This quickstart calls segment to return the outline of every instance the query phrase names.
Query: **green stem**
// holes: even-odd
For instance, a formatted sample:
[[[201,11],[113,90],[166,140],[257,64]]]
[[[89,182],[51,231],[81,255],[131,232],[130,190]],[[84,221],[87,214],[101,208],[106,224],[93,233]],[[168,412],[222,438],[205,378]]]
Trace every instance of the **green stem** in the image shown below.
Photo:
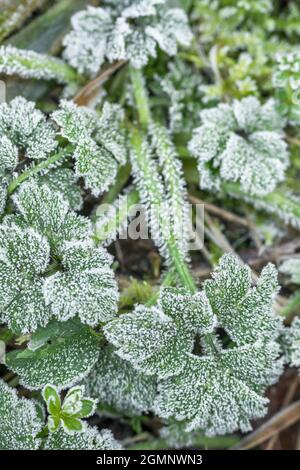
[[[139,196],[137,190],[133,190],[127,194],[125,199],[120,201],[119,205],[115,206],[115,210],[112,215],[108,220],[104,218],[105,222],[99,226],[97,223],[97,217],[95,224],[96,226],[95,231],[94,238],[97,243],[102,243],[107,240],[114,239],[119,230],[127,219],[129,215],[129,211],[133,206],[139,202]],[[102,204],[98,208],[100,211]],[[99,219],[101,223],[101,215]]]
[[[142,127],[147,128],[151,121],[151,115],[148,97],[147,91],[146,91],[144,78],[141,70],[131,67],[129,69],[132,86],[135,99],[138,111],[139,116],[139,120]]]
[[[32,176],[37,174],[43,170],[56,163],[56,162],[65,158],[71,154],[74,148],[73,145],[69,145],[47,159],[36,165],[31,167],[27,170],[26,170],[13,180],[9,185],[7,191],[9,196],[25,181]]]
[[[243,191],[238,183],[223,183],[222,187],[226,193],[236,198],[242,198],[247,202],[251,203],[259,209],[264,210],[269,213],[274,214],[287,223],[289,223],[297,229],[300,229],[300,201],[296,200],[292,195],[285,194],[282,190],[278,189],[267,195],[260,197],[251,196]]]

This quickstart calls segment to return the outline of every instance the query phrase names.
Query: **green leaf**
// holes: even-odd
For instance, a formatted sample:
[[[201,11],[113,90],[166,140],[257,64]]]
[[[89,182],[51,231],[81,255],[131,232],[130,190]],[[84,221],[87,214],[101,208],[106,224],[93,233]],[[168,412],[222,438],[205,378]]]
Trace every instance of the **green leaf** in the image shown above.
[[[35,334],[26,349],[22,351],[18,350],[13,351],[7,354],[6,359],[8,367],[20,376],[21,383],[29,389],[39,389],[49,383],[53,385],[59,390],[68,388],[73,384],[77,383],[88,374],[98,359],[100,350],[98,337],[91,332],[89,328],[83,325],[77,319],[73,319],[66,322],[55,322],[56,328],[50,323],[43,331],[44,338],[48,338],[44,344],[36,348]],[[41,332],[37,331],[38,341],[40,343]],[[34,344],[34,349],[30,349],[31,344]]]
[[[84,390],[84,386],[75,386],[70,389],[65,396],[62,408],[62,411],[64,415],[74,415],[78,413],[81,409],[81,401],[83,397]]]
[[[48,415],[48,420],[47,422],[48,428],[51,434],[57,431],[61,423],[61,419],[60,416],[54,415],[50,415],[49,417]]]

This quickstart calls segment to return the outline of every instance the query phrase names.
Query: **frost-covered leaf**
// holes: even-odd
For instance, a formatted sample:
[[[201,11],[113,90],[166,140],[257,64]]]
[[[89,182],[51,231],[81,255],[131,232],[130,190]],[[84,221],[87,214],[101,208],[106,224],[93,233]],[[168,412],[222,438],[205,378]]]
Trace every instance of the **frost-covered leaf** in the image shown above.
[[[204,290],[214,313],[217,316],[220,326],[224,328],[231,338],[237,344],[241,346],[255,341],[260,338],[263,339],[277,334],[281,326],[281,320],[272,312],[272,306],[276,295],[279,289],[277,278],[277,272],[274,266],[270,264],[264,268],[258,281],[256,287],[251,289],[251,275],[249,267],[243,266],[233,257],[229,255],[224,255],[221,259],[217,268],[212,275],[212,279],[204,282]]]
[[[185,366],[187,358],[186,353],[193,351],[194,340],[198,330],[204,332],[212,331],[215,321],[210,307],[202,293],[192,295],[183,289],[167,288],[162,291],[159,306],[150,308],[140,305],[136,307],[133,313],[121,315],[118,319],[114,320],[104,327],[106,337],[117,349],[117,354],[122,358],[131,362],[136,369],[148,375],[156,374],[160,377],[165,377],[179,373]]]
[[[3,176],[6,172],[14,169],[18,162],[18,147],[12,143],[12,142],[5,134],[0,137],[0,175]]]
[[[90,221],[86,218],[78,215],[71,211],[67,200],[60,192],[51,190],[46,184],[40,185],[34,181],[24,183],[13,198],[17,209],[25,224],[32,227],[48,239],[52,248],[56,250],[59,245],[66,241],[79,240],[88,240],[91,234],[91,226]]]
[[[275,95],[278,100],[279,109],[282,114],[287,117],[292,124],[298,125],[300,120],[299,101],[298,97],[300,85],[300,55],[298,50],[289,50],[282,53],[278,53],[276,56],[276,62],[273,73],[273,85],[275,89]]]
[[[39,448],[41,441],[37,436],[42,429],[43,423],[40,418],[35,404],[34,402],[23,398],[19,398],[16,391],[5,384],[4,380],[0,380],[0,450],[36,450]]]
[[[67,84],[79,82],[79,77],[76,71],[63,61],[45,54],[43,54],[30,50],[19,49],[10,45],[0,47],[0,73],[7,75],[17,75],[25,79],[33,79],[54,80],[62,84]]]
[[[120,450],[121,446],[114,438],[110,430],[106,430],[98,431],[96,427],[87,427],[84,432],[71,435],[67,434],[64,430],[60,429],[56,432],[50,434],[47,439],[44,448],[47,450]]]
[[[77,106],[74,102],[63,100],[61,100],[59,109],[53,112],[51,116],[55,123],[59,126],[61,135],[70,141],[70,142],[75,144],[82,139],[91,136],[95,130],[96,127],[97,115],[93,110],[83,106]]]
[[[124,112],[120,106],[116,104],[112,104],[108,102],[105,102],[100,116],[97,121],[97,125],[95,139],[99,145],[104,147],[111,152],[114,157],[119,163],[124,164],[126,163],[127,151],[125,135],[121,128],[121,123],[124,118]]]
[[[46,305],[49,305],[54,316],[63,321],[78,315],[82,322],[94,326],[113,318],[117,311],[118,291],[114,274],[110,267],[111,262],[111,258],[103,248],[94,248],[90,246],[85,242],[71,242],[64,245],[61,263],[61,270],[50,276],[45,280],[44,289],[44,294]]]
[[[82,192],[78,183],[78,179],[72,170],[68,168],[59,168],[50,171],[44,175],[37,177],[37,181],[41,184],[45,183],[53,191],[57,191],[61,192],[63,196],[68,202],[71,209],[78,211],[82,208],[83,202],[82,196]]]
[[[103,3],[101,8],[89,7],[85,10],[77,13],[72,17],[72,30],[64,39],[64,58],[81,73],[86,73],[90,75],[95,75],[106,58],[111,62],[117,60],[130,60],[133,66],[138,68],[146,65],[150,57],[156,57],[156,45],[169,55],[176,55],[178,45],[187,46],[191,43],[192,36],[184,11],[178,8],[171,8],[165,5],[165,0],[153,0],[145,2],[145,0],[135,0],[130,2],[123,0],[112,4],[109,0]]]
[[[152,408],[156,394],[156,379],[152,377],[146,376],[132,367],[130,363],[122,359],[116,355],[112,347],[107,346],[102,348],[97,362],[90,374],[86,378],[84,382],[88,394],[96,398],[101,405],[106,405],[111,406],[115,409],[128,414],[139,414],[143,412],[148,412]]]
[[[68,388],[74,384],[80,382],[91,370],[98,359],[100,350],[98,337],[86,326],[82,325],[77,319],[73,319],[66,322],[53,322],[48,324],[45,328],[38,330],[32,337],[30,342],[25,350],[16,350],[11,352],[6,355],[6,359],[8,367],[20,376],[21,383],[29,389],[39,389],[50,383],[55,386],[59,390]]]
[[[283,181],[285,177],[285,171],[289,163],[287,147],[281,132],[284,123],[278,114],[272,101],[267,102],[263,107],[255,97],[249,97],[239,101],[234,101],[233,105],[221,104],[216,108],[208,109],[201,112],[202,126],[194,130],[193,137],[189,144],[189,150],[197,158],[200,175],[200,185],[202,189],[220,190],[224,181],[239,182],[243,191],[250,196],[263,196],[273,191],[279,182]]]
[[[256,419],[265,415],[268,399],[260,396],[263,386],[276,381],[282,370],[278,362],[278,346],[274,343],[265,344],[258,342],[252,345],[230,350],[220,351],[214,355],[200,356],[190,355],[181,374],[161,382],[159,386],[159,393],[156,405],[156,412],[164,418],[173,417],[178,420],[188,420],[187,431],[195,429],[203,429],[207,435],[225,434],[234,432],[237,428],[245,432],[251,430],[250,419]]]
[[[35,330],[39,326],[45,325],[51,317],[50,309],[45,305],[42,290],[43,284],[43,280],[41,276],[49,263],[50,247],[46,239],[32,229],[22,229],[14,225],[10,226],[2,225],[0,229],[0,315],[1,321],[7,323],[10,328],[15,332],[24,333]]]
[[[14,146],[15,146],[21,151],[25,152],[26,157],[32,159],[43,159],[57,147],[56,134],[54,128],[46,119],[45,115],[40,111],[35,108],[35,103],[28,101],[24,98],[18,96],[9,103],[0,103],[0,133],[8,138]]]
[[[295,317],[290,327],[285,330],[282,336],[282,345],[284,350],[286,362],[291,366],[299,368],[300,373],[300,317]]]
[[[109,150],[96,144],[92,139],[88,138],[88,139],[80,141],[74,153],[75,165],[75,171],[78,176],[82,176],[84,179],[86,188],[90,188],[93,194],[97,196],[107,190],[115,179],[118,166],[116,161]]]
[[[189,134],[199,121],[199,114],[202,107],[201,99],[203,95],[202,88],[202,78],[193,72],[192,66],[177,58],[168,65],[169,70],[163,77],[159,76],[156,79],[162,89],[164,98],[166,95],[169,101],[168,112],[168,118],[170,130],[174,133],[189,132]]]

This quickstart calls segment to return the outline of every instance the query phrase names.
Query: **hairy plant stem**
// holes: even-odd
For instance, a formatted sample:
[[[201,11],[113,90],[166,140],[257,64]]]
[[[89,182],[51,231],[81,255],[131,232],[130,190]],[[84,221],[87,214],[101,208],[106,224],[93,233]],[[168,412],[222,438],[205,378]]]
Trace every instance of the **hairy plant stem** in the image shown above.
[[[139,168],[140,175],[145,175],[150,172],[153,178],[153,167],[150,171],[150,162],[146,160],[149,158],[147,152],[143,152],[143,142],[146,137],[146,132],[152,120],[151,117],[148,96],[144,84],[144,80],[141,70],[131,69],[132,84],[134,95],[138,110],[140,123],[143,128],[142,130],[134,128],[131,132],[131,143],[136,155],[136,162]],[[169,226],[164,231],[164,220],[158,212],[155,218],[161,221],[162,225],[161,230],[166,235],[164,239],[169,257],[175,269],[183,287],[193,294],[197,293],[197,288],[195,282],[187,264],[181,253],[175,233],[169,233]],[[209,333],[203,336],[202,340],[207,350],[215,354],[218,353],[214,340],[214,335]],[[164,194],[155,193],[153,196],[158,206],[163,207],[164,198]],[[157,172],[158,175],[158,167]]]
[[[17,177],[13,180],[12,180],[7,189],[8,195],[10,195],[25,181],[29,178],[39,173],[59,161],[62,160],[71,154],[74,149],[74,146],[70,144],[55,154],[51,156],[46,160],[43,160],[42,162],[35,165],[29,168],[23,172]]]

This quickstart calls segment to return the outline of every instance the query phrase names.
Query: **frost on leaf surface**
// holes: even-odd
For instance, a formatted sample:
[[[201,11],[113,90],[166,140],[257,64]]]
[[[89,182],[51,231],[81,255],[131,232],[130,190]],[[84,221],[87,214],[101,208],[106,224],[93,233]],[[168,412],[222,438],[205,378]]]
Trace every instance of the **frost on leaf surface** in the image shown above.
[[[25,98],[18,96],[9,103],[0,103],[0,132],[2,136],[6,136],[14,146],[16,146],[19,152],[24,152],[26,157],[32,159],[43,159],[58,146],[55,138],[56,134],[54,128],[46,119],[45,115],[40,111],[35,108],[35,103],[26,100]]]
[[[72,18],[72,30],[64,39],[64,58],[78,71],[92,76],[96,74],[106,58],[111,62],[118,60],[129,60],[133,66],[139,68],[147,64],[149,57],[156,57],[157,46],[171,56],[176,55],[178,45],[187,46],[191,43],[192,36],[184,10],[177,8],[171,8],[165,5],[165,0],[137,0],[113,2],[108,0],[102,3],[102,8],[90,7],[75,14]]]
[[[47,240],[32,228],[22,229],[15,225],[8,226],[3,224],[0,228],[0,313],[1,321],[7,323],[12,330],[19,333],[27,333],[34,330],[39,326],[44,325],[48,322],[51,316],[51,312],[44,302],[43,293],[43,279],[41,275],[45,270],[49,262],[50,248]]]
[[[51,80],[55,80],[59,83],[64,84],[72,83],[78,79],[76,71],[73,70],[65,64],[62,60],[30,50],[19,49],[10,45],[5,46],[0,46],[0,74],[11,75],[17,75],[25,79]]]
[[[300,318],[295,317],[290,327],[285,330],[282,336],[282,345],[284,350],[286,361],[289,365],[299,368],[300,373]]]
[[[215,108],[202,110],[201,115],[202,125],[194,130],[193,137],[189,144],[189,151],[197,158],[200,175],[200,188],[211,190],[220,190],[223,182],[239,182],[243,191],[247,194],[255,196],[263,196],[273,191],[276,187],[285,177],[285,171],[289,163],[287,145],[284,140],[282,132],[283,122],[276,110],[274,102],[270,101],[263,105],[254,97],[248,97],[238,101],[234,101],[232,105],[222,103]]]
[[[82,207],[83,203],[82,194],[81,190],[78,184],[78,178],[71,169],[62,167],[50,171],[43,175],[38,176],[36,179],[39,184],[45,184],[53,191],[59,191],[68,202],[70,207],[75,211],[79,211]]]
[[[106,250],[89,246],[84,242],[70,242],[65,244],[61,262],[62,269],[46,279],[44,286],[44,293],[46,304],[50,305],[52,313],[62,321],[78,315],[82,322],[92,326],[96,326],[101,322],[107,321],[113,318],[117,312],[118,290],[114,274],[110,266],[112,261]]]
[[[91,370],[98,358],[100,350],[98,337],[93,334],[87,326],[83,325],[77,319],[73,319],[66,322],[51,322],[44,328],[39,329],[33,335],[28,346],[25,350],[16,350],[11,352],[6,355],[7,366],[20,376],[21,383],[26,387],[30,389],[39,389],[50,383],[59,389],[65,389],[82,380]]]
[[[214,324],[214,320],[212,312],[205,298],[201,293],[193,295],[189,294],[185,289],[166,288],[162,290],[159,306],[150,308],[142,305],[137,306],[133,313],[121,315],[118,319],[114,320],[104,327],[106,337],[117,349],[117,355],[131,362],[136,369],[150,375],[156,374],[160,377],[165,377],[176,374],[182,371],[188,358],[187,353],[193,350],[195,336],[202,325],[202,331],[212,331]]]
[[[39,416],[34,402],[23,398],[19,398],[16,391],[8,386],[4,381],[0,380],[0,450],[37,450],[40,445],[40,440],[37,436],[42,429],[43,424]]]
[[[97,196],[106,190],[115,179],[119,162],[122,164],[126,162],[126,144],[124,135],[121,129],[120,123],[123,118],[123,112],[119,106],[106,103],[103,107],[102,113],[98,116],[96,112],[84,107],[80,107],[71,102],[65,101],[60,102],[60,109],[52,114],[52,118],[60,128],[61,135],[67,139],[75,146],[73,157],[75,160],[75,172],[78,177],[83,177],[86,188],[91,189],[93,194]]]
[[[78,433],[71,435],[68,434],[61,429],[49,435],[46,441],[44,449],[48,450],[119,450],[123,447],[115,440],[111,431],[107,430],[98,431],[96,427],[87,427],[83,433]]]
[[[300,259],[298,258],[291,258],[283,262],[280,268],[280,271],[285,274],[291,276],[291,281],[296,284],[300,284]]]
[[[211,280],[205,282],[203,291],[193,295],[189,294],[183,289],[169,288],[163,289],[158,306],[150,308],[138,306],[133,313],[123,315],[105,326],[104,330],[107,338],[114,346],[118,355],[127,360],[137,369],[147,374],[156,374],[160,377],[159,386],[159,393],[154,406],[156,413],[163,418],[173,418],[180,421],[187,421],[187,431],[200,428],[210,434],[219,434],[230,433],[240,428],[244,431],[251,429],[250,420],[265,415],[268,399],[261,397],[266,387],[276,381],[282,370],[282,362],[279,358],[279,347],[276,342],[281,328],[281,322],[273,313],[272,304],[278,289],[275,269],[271,264],[264,268],[256,287],[251,287],[250,269],[243,266],[233,255],[224,255]]]
[[[86,423],[81,419],[90,417],[95,413],[97,405],[96,400],[86,397],[84,387],[85,386],[79,385],[70,388],[62,401],[56,388],[52,384],[47,384],[42,391],[42,395],[46,403],[48,414],[48,419],[47,423],[49,432],[52,433],[56,431],[61,427],[69,435],[86,431]]]
[[[96,398],[101,405],[108,405],[119,411],[129,414],[139,414],[143,412],[148,412],[152,408],[156,394],[156,379],[152,377],[147,376],[133,368],[131,364],[117,356],[111,346],[106,346],[101,349],[98,361],[84,382],[87,393]]]

